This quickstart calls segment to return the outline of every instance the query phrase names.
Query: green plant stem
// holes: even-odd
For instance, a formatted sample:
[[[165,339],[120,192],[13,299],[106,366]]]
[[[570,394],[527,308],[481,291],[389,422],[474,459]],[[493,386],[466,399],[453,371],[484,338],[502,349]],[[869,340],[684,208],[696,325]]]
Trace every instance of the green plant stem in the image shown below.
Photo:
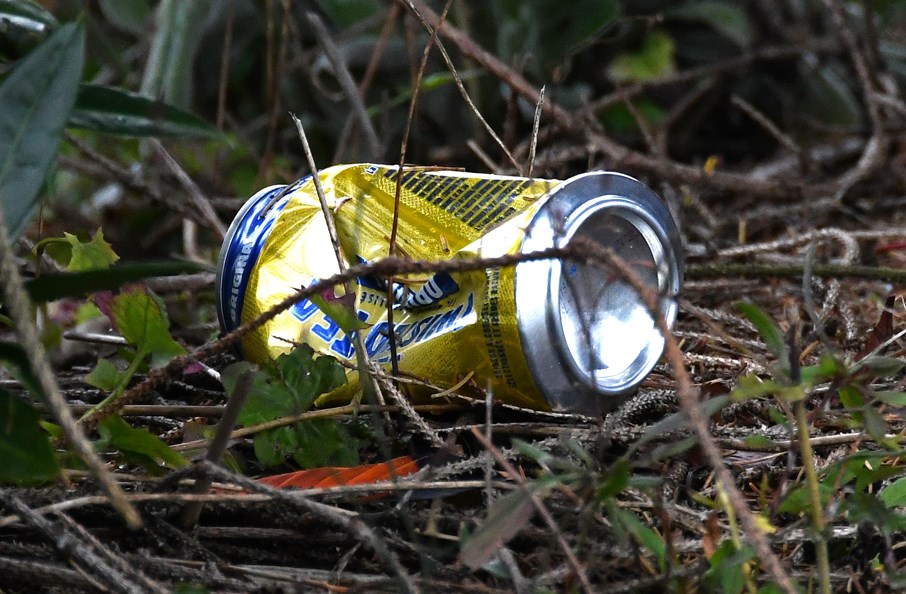
[[[750,264],[699,264],[688,266],[684,273],[686,280],[700,280],[714,278],[732,277],[751,278],[792,277],[802,278],[805,266],[800,265]],[[899,284],[906,284],[906,270],[890,268],[858,265],[847,265],[819,264],[811,267],[811,274],[816,277],[835,278],[856,278],[883,281]]]
[[[805,405],[803,401],[798,401],[793,403],[798,435],[810,504],[812,516],[812,525],[815,532],[815,540],[818,576],[821,594],[830,594],[830,573],[827,543],[824,532],[825,526],[823,506],[820,495],[818,480],[813,453],[809,436]]]
[[[116,400],[122,396],[139,367],[144,360],[148,353],[140,349],[134,356],[127,368],[122,374],[116,388],[105,398],[80,417],[79,421],[84,422],[86,418],[95,415],[97,410],[103,408]]]

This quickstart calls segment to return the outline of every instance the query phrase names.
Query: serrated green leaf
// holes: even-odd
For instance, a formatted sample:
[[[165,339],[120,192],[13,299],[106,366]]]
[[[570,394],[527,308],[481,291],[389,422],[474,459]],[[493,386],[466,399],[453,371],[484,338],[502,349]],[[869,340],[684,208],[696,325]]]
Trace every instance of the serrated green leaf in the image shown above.
[[[743,9],[735,3],[705,0],[690,2],[663,12],[665,16],[681,19],[698,21],[705,23],[732,41],[741,48],[746,49],[752,44],[753,32],[752,27],[748,17]]]
[[[81,23],[63,25],[18,63],[11,73],[0,84],[0,162],[0,198],[11,238],[15,239],[21,234],[37,207],[39,192],[47,177],[55,160],[65,124],[74,103],[82,71],[83,55],[83,27]]]
[[[157,367],[165,364],[174,357],[185,353],[185,349],[173,339],[169,332],[169,322],[165,308],[159,300],[141,287],[134,287],[120,293],[113,298],[111,305],[112,320],[122,336],[141,353],[151,355],[152,366]]]
[[[110,268],[119,258],[109,243],[105,241],[102,230],[98,229],[90,241],[82,243],[76,236],[68,233],[63,234],[72,247],[72,255],[66,270],[73,272],[78,272],[92,270],[101,270]]]
[[[714,591],[718,591],[724,594],[739,594],[745,586],[745,575],[742,569],[741,565],[754,557],[754,551],[750,546],[745,546],[739,551],[733,541],[728,539],[720,543],[709,560],[710,567],[704,575],[705,583],[709,584]]]
[[[675,72],[674,53],[675,49],[673,39],[666,33],[662,31],[653,31],[647,35],[643,48],[639,51],[634,53],[624,53],[615,57],[608,68],[608,73],[611,79],[618,83],[639,82],[654,80]]]
[[[844,500],[842,508],[850,522],[854,525],[864,522],[868,522],[882,532],[889,535],[906,529],[906,517],[887,506],[878,496],[868,493],[855,492],[851,494]]]
[[[281,355],[268,369],[255,375],[252,387],[239,417],[239,423],[244,426],[254,425],[280,418],[304,413],[311,407],[316,397],[343,385],[346,380],[345,371],[333,357],[316,356],[309,345],[301,345],[287,354]],[[283,464],[291,456],[298,465],[306,468],[329,465],[353,465],[358,463],[358,440],[343,426],[333,419],[317,419],[299,422],[294,425],[267,430],[255,435],[254,447],[258,461],[267,466]],[[223,375],[224,387],[231,393],[239,373],[231,367]]]
[[[30,405],[4,390],[0,389],[0,461],[0,483],[23,484],[32,484],[54,479],[59,473],[59,468],[47,434],[40,426],[38,412]]]
[[[150,472],[162,472],[161,465],[174,469],[186,466],[188,462],[183,456],[174,450],[146,429],[132,427],[118,415],[111,415],[102,420],[98,425],[98,431],[102,439],[101,445],[114,448],[145,468]]]
[[[882,502],[889,507],[906,506],[906,477],[901,477],[883,488],[878,494]]]
[[[84,381],[88,384],[104,391],[112,391],[117,388],[123,378],[122,374],[119,370],[111,361],[102,358],[98,360],[97,364],[93,370],[85,376]]]
[[[114,290],[130,283],[157,276],[172,276],[188,273],[206,272],[210,270],[207,266],[190,262],[146,262],[135,264],[120,264],[105,270],[97,270],[47,274],[25,281],[25,287],[33,301],[40,303],[64,298],[84,295],[107,290]]]
[[[295,429],[296,447],[292,455],[295,462],[304,468],[315,468],[325,466],[356,466],[359,462],[358,450],[359,440],[353,437],[345,427],[333,419],[313,419],[296,424]]]
[[[72,127],[125,136],[142,137],[218,138],[224,136],[221,132],[196,115],[154,99],[120,89],[86,84],[82,84],[73,110],[70,115],[68,124]]]
[[[257,460],[263,465],[268,467],[281,465],[297,450],[298,444],[294,428],[286,426],[264,431],[256,435],[253,443],[253,447]]]
[[[743,302],[736,305],[736,309],[747,319],[753,324],[768,348],[777,358],[782,369],[789,370],[789,351],[781,331],[765,312],[753,304]]]

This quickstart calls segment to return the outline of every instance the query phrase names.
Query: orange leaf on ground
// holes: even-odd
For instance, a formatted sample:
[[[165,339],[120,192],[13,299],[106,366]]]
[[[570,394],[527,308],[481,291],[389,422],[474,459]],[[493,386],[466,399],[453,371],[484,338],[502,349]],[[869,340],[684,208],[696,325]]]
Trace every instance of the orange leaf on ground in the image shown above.
[[[418,462],[409,456],[402,456],[386,462],[348,467],[327,467],[298,471],[260,478],[257,482],[276,488],[326,488],[339,486],[358,485],[367,484],[391,480],[391,476],[402,477],[415,473],[419,469]]]

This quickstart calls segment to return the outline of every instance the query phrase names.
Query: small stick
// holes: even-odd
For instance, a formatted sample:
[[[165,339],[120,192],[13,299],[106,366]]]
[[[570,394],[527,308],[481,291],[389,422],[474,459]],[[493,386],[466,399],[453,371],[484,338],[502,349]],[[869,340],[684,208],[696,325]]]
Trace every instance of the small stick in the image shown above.
[[[337,46],[320,17],[312,12],[307,12],[306,17],[314,32],[316,39],[333,67],[335,76],[352,108],[352,114],[356,117],[368,143],[368,149],[372,158],[378,158],[382,152],[381,144],[376,131],[369,117],[362,97]]]
[[[236,423],[245,401],[251,390],[256,373],[253,369],[246,369],[240,373],[234,390],[229,399],[206,454],[204,460],[213,465],[218,463],[225,452],[229,442],[232,430]],[[204,503],[200,501],[191,503],[184,508],[180,520],[181,525],[187,529],[195,525],[199,519]],[[204,494],[210,489],[212,481],[210,477],[206,475],[198,479],[192,492],[196,494]]]
[[[539,95],[539,99],[536,106],[533,121],[533,127],[526,171],[526,176],[531,178],[533,170],[536,152],[541,117],[544,103],[544,99],[546,87],[542,86]]]

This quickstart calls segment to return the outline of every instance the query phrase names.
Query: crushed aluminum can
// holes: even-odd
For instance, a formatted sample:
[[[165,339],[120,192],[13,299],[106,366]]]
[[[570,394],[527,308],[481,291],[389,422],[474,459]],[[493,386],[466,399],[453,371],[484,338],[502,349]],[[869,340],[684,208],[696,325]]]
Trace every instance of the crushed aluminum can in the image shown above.
[[[447,389],[469,376],[478,387],[491,389],[496,400],[524,407],[596,414],[611,408],[640,384],[661,357],[664,341],[642,299],[627,281],[599,266],[556,260],[540,260],[470,272],[403,275],[394,281],[394,333],[400,373]],[[562,181],[407,167],[403,171],[396,254],[416,259],[434,260],[528,253],[565,244],[579,236],[615,250],[660,297],[661,312],[671,326],[676,317],[683,262],[679,231],[665,204],[641,182],[618,172],[591,172]],[[311,176],[290,185],[265,188],[252,197],[235,217],[221,249],[217,283],[218,313],[225,332],[253,319],[304,286],[340,272]],[[350,265],[387,257],[399,169],[395,166],[360,164],[330,167],[318,173],[336,224],[342,252]],[[354,342],[311,301],[305,299],[241,340],[242,356],[260,364],[304,342],[320,353],[355,362]],[[360,331],[369,359],[389,367],[391,351],[387,320],[387,282],[383,279],[362,276],[353,284],[358,318],[370,326]]]

